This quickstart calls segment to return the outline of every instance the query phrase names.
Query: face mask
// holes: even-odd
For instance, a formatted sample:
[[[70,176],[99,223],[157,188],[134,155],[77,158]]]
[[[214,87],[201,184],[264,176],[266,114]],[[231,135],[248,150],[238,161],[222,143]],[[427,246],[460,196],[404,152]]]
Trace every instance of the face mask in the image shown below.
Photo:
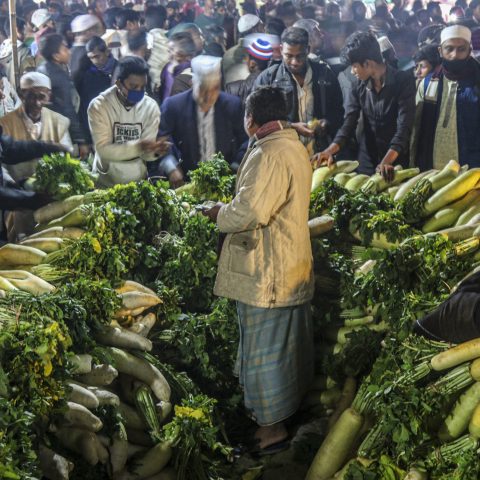
[[[126,97],[125,95],[119,88],[119,90],[121,94],[127,101],[129,103],[133,105],[138,103],[139,102],[144,98],[145,92],[144,90],[131,90],[127,89],[127,93]]]
[[[145,92],[144,90],[128,90],[127,99],[128,103],[135,104],[139,102],[144,98]]]
[[[462,72],[466,67],[468,64],[469,57],[465,59],[457,60],[450,60],[442,59],[442,64],[446,71],[453,74],[458,74]]]

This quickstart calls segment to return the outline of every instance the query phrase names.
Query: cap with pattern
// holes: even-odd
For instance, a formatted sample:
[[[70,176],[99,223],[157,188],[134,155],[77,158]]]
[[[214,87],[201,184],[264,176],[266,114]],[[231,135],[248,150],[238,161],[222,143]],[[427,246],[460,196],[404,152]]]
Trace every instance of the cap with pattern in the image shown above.
[[[270,60],[273,55],[273,50],[272,46],[268,41],[258,38],[250,44],[247,48],[248,54],[257,59],[262,60]]]
[[[43,8],[34,11],[31,17],[31,23],[38,29],[39,29],[52,18],[52,16],[48,10]]]

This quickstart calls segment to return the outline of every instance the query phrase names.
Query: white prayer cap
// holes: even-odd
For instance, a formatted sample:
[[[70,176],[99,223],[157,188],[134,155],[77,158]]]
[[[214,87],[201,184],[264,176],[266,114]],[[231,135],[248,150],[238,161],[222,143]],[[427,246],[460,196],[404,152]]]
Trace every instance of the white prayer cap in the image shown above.
[[[191,66],[193,74],[193,81],[198,82],[217,80],[221,79],[221,58],[213,56],[205,55],[200,55],[193,58],[191,62]]]
[[[241,16],[238,22],[238,30],[241,34],[242,33],[246,32],[252,29],[260,22],[260,18],[258,16],[251,14],[246,14],[242,16]]]
[[[41,73],[37,72],[28,72],[23,75],[20,79],[20,89],[25,90],[36,87],[40,87],[47,88],[51,90],[51,82],[49,77]]]
[[[72,33],[80,33],[90,29],[100,23],[100,22],[97,16],[90,14],[83,14],[74,18],[71,23],[71,29]]]
[[[379,44],[381,52],[382,53],[386,52],[388,50],[395,50],[393,45],[387,36],[382,36],[377,39],[377,40]]]
[[[31,17],[31,23],[38,29],[39,29],[52,18],[52,16],[48,10],[43,8],[34,11]]]
[[[460,25],[454,25],[446,27],[442,30],[441,35],[441,44],[448,40],[453,39],[462,39],[466,41],[466,42],[470,44],[472,35],[471,30],[467,27]]]

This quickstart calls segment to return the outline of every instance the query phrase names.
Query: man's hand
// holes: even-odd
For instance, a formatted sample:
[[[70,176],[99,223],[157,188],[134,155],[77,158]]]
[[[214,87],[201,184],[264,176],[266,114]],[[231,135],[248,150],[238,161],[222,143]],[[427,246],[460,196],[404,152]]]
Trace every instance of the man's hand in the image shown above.
[[[394,166],[388,163],[382,161],[376,168],[376,172],[382,175],[383,178],[389,183],[393,181],[395,172],[394,167]]]
[[[295,129],[298,134],[298,135],[306,137],[312,137],[314,134],[314,130],[308,128],[307,124],[302,122],[298,122],[296,123],[291,123],[291,127]]]
[[[322,166],[326,166],[331,167],[335,164],[335,160],[332,154],[328,153],[328,151],[326,150],[313,155],[310,160],[313,168],[314,170]]]
[[[334,155],[340,150],[339,144],[333,143],[323,151],[316,154],[311,157],[311,162],[313,169],[317,169],[321,166],[325,166],[332,167],[335,163]]]
[[[395,174],[393,163],[397,160],[399,154],[397,151],[390,148],[387,152],[384,157],[380,163],[376,168],[376,172],[382,175],[382,176],[388,183],[392,182]]]
[[[179,169],[177,168],[171,172],[168,178],[171,187],[175,189],[183,185],[184,183],[184,179],[183,172]]]
[[[166,138],[161,138],[157,140],[139,140],[139,144],[142,151],[144,153],[154,154],[158,156],[163,156],[169,151],[171,144]]]
[[[80,144],[78,145],[79,155],[80,159],[85,159],[88,157],[92,150],[90,145],[86,144]]]
[[[225,203],[219,202],[217,202],[214,206],[208,209],[202,210],[202,214],[208,217],[211,221],[216,222],[217,220],[218,215],[219,211],[224,204]]]

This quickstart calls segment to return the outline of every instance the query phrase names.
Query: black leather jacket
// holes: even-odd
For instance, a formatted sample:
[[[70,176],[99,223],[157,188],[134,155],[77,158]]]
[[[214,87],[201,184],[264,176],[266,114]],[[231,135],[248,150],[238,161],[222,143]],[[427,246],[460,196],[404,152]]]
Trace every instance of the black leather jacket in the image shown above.
[[[239,80],[226,84],[225,91],[230,94],[238,97],[242,100],[242,104],[245,105],[246,100],[248,96],[254,89],[255,80],[257,79],[259,73],[252,73],[244,80]]]

